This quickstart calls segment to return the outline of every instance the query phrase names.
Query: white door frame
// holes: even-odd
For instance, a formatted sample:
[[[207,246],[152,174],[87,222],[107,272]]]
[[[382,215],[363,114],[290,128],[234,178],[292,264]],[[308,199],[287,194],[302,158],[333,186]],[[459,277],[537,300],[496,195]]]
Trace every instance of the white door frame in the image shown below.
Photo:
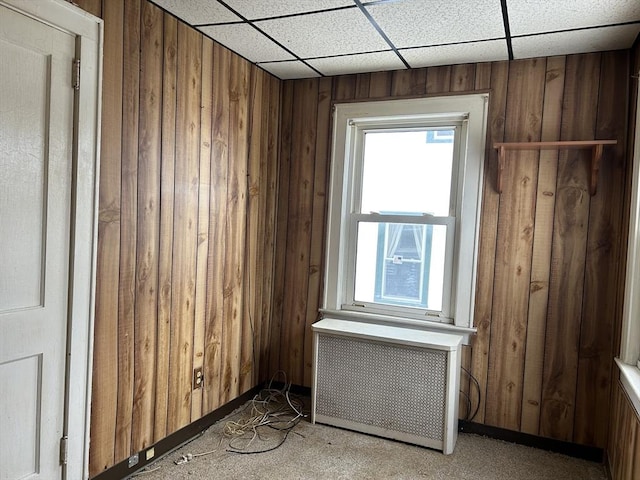
[[[98,192],[102,71],[103,24],[102,20],[63,0],[0,0],[0,4],[13,9],[54,27],[70,33],[76,37],[76,58],[80,59],[80,87],[76,92],[74,102],[74,118],[70,247],[69,290],[67,332],[67,367],[65,393],[64,434],[68,436],[67,464],[63,468],[63,478],[71,480],[88,478],[90,407],[91,401],[91,380],[93,349],[94,298],[96,270]]]

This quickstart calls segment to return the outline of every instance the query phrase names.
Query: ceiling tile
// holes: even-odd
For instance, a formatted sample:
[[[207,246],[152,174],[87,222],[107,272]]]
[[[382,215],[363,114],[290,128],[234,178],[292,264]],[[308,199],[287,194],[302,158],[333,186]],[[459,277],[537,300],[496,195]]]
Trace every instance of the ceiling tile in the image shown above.
[[[315,0],[311,1],[289,0],[224,0],[227,5],[248,19],[254,19],[281,16],[348,6],[356,7],[352,0]]]
[[[468,41],[500,38],[505,36],[500,3],[495,0],[478,0],[427,2],[411,0],[369,5],[366,8],[394,45],[398,48],[426,46]]]
[[[291,79],[317,77],[319,76],[316,72],[300,61],[286,61],[284,62],[280,62],[264,63],[258,64],[259,67],[269,72],[275,76],[283,80]]]
[[[206,0],[153,0],[153,2],[190,24],[219,23],[241,21],[241,19],[225,7],[216,1]]]
[[[525,58],[602,51],[622,49],[631,47],[640,29],[640,25],[623,25],[625,26],[608,27],[528,36],[513,38],[512,43],[515,58]]]
[[[389,46],[362,13],[357,9],[334,11],[255,22],[258,27],[302,58],[319,57],[386,50]]]
[[[465,63],[474,63],[492,61],[508,60],[508,52],[505,40],[491,40],[491,41],[446,45],[441,46],[400,50],[400,53],[410,65],[413,68],[441,65],[449,65]]]
[[[392,51],[380,52],[350,55],[346,56],[323,58],[307,60],[308,63],[325,75],[335,75],[392,70],[405,69],[404,65],[397,55]]]
[[[220,25],[199,27],[199,30],[230,49],[252,62],[261,62],[293,59],[294,57],[254,28],[248,24],[234,24],[232,25]]]
[[[551,2],[536,0],[507,0],[510,29],[511,35],[521,35],[533,33],[537,33],[630,22],[640,20],[640,0],[555,0]]]

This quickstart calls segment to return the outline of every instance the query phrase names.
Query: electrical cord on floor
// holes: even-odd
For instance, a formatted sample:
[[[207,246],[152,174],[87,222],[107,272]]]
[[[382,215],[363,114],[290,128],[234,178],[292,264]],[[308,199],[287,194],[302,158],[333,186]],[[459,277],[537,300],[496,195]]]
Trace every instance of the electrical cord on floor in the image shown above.
[[[235,415],[239,418],[225,422],[223,426],[223,436],[231,439],[225,451],[232,453],[245,454],[265,453],[277,449],[284,443],[299,421],[308,415],[303,413],[304,403],[301,398],[291,393],[291,383],[287,381],[285,372],[278,371],[272,378],[266,388],[262,390]],[[222,436],[217,448],[210,451],[199,453],[186,453],[173,462],[178,466],[188,463],[199,457],[211,454],[219,450],[224,438]],[[270,440],[264,431],[278,431],[282,436],[275,445],[262,448],[251,448],[253,444],[260,441],[264,443]],[[273,383],[281,376],[285,380],[282,389],[274,388]],[[200,436],[207,432],[203,431]]]
[[[471,413],[471,401],[470,397],[466,392],[461,389],[459,393],[465,397],[466,401],[466,411],[465,415],[464,420],[469,420],[469,417]]]
[[[467,399],[467,406],[468,404],[467,415],[465,416],[465,420],[472,421],[476,416],[479,410],[481,401],[481,389],[478,380],[472,375],[470,371],[463,366],[460,368],[466,373],[473,383],[477,393],[478,399],[475,409],[471,415],[471,405],[472,403],[469,395],[461,390],[460,391]]]
[[[285,372],[277,372],[271,380],[266,388],[261,391],[250,401],[239,419],[226,422],[223,431],[224,435],[230,438],[228,452],[243,454],[263,453],[277,449],[285,442],[291,432],[302,418],[307,416],[302,412],[304,404],[301,399],[290,392],[291,384],[287,382]],[[279,432],[283,435],[276,445],[264,448],[254,448],[253,446],[258,440],[269,441],[267,433],[272,430]],[[273,388],[273,382],[280,375],[284,376],[284,386],[280,389]],[[248,411],[248,415],[243,414]]]
[[[158,466],[154,468],[144,469],[126,478],[131,479],[132,479],[136,478],[140,476],[143,476],[147,474],[155,472],[161,469],[161,468],[162,467]]]

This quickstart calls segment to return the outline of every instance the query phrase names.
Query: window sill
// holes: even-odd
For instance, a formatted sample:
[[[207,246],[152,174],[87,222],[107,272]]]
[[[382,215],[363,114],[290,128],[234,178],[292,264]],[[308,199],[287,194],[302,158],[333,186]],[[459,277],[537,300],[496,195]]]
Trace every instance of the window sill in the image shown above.
[[[636,366],[625,364],[619,358],[615,358],[615,361],[621,373],[620,380],[635,409],[637,415],[640,417],[640,369]]]
[[[386,315],[347,311],[348,310],[340,310],[320,309],[321,314],[325,317],[329,317],[342,320],[359,321],[359,322],[409,328],[430,332],[456,334],[462,336],[464,345],[470,344],[470,337],[476,333],[476,328],[463,327],[450,324],[431,321],[412,319],[413,318],[394,317]]]

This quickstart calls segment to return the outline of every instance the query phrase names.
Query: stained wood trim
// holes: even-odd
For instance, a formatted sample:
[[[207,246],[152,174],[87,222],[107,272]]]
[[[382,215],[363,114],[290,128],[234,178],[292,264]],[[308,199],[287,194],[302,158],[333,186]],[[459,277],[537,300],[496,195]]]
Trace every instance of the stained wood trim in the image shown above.
[[[567,141],[513,142],[498,142],[494,143],[494,148],[498,150],[497,192],[502,194],[502,178],[506,160],[506,150],[527,150],[548,149],[571,148],[582,148],[591,147],[593,151],[591,166],[590,195],[595,195],[597,187],[597,180],[601,158],[603,153],[604,145],[616,145],[618,140],[595,140],[591,141]]]

